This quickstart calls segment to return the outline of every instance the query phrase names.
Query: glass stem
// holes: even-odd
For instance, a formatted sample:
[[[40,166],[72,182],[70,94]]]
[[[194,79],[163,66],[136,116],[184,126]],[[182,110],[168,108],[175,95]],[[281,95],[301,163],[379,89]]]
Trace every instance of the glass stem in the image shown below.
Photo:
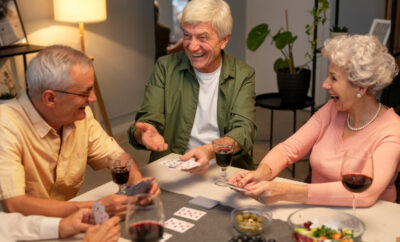
[[[352,201],[352,211],[354,216],[356,216],[356,197],[354,193],[352,193],[353,198]]]
[[[227,176],[226,167],[221,167],[221,178],[223,181],[227,181]]]
[[[125,195],[126,193],[127,184],[121,184],[123,185],[119,185],[119,190],[117,194]]]

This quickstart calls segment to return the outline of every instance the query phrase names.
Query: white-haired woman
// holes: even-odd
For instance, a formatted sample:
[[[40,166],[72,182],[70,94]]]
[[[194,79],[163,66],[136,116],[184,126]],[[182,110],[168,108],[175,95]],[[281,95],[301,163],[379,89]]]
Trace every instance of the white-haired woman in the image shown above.
[[[357,196],[357,206],[366,207],[373,205],[379,199],[390,201],[396,201],[396,190],[394,183],[398,173],[398,162],[400,158],[400,119],[393,109],[383,105],[378,101],[377,96],[384,87],[390,84],[393,78],[397,73],[397,67],[393,58],[377,38],[365,35],[352,35],[339,37],[325,41],[322,53],[330,62],[328,76],[321,86],[331,94],[332,99],[326,104],[300,129],[292,136],[282,143],[273,148],[263,159],[256,171],[248,172],[239,172],[230,178],[230,182],[249,189],[244,193],[265,203],[272,203],[278,201],[291,201],[303,203],[336,206],[352,206],[352,194],[342,186],[340,171],[344,153],[348,150],[356,150],[361,153],[368,153],[373,155],[374,177],[373,182],[370,188]],[[286,167],[299,160],[310,152],[310,163],[312,167],[312,184],[298,185],[270,181]]]

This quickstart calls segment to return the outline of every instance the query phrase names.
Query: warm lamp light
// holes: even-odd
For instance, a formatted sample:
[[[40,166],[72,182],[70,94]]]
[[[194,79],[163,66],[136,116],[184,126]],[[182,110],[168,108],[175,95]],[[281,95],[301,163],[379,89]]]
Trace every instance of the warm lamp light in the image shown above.
[[[55,20],[63,22],[75,23],[79,23],[80,34],[81,40],[81,49],[83,53],[85,53],[84,34],[84,23],[94,23],[104,21],[107,19],[106,0],[53,0],[54,12],[54,16]]]
[[[94,23],[104,21],[107,19],[106,0],[53,0],[54,12],[54,16],[55,20],[63,22],[75,23],[79,23],[80,36],[81,46],[81,50],[84,54],[85,52],[84,27],[84,23]],[[98,103],[101,110],[103,116],[103,120],[107,130],[108,134],[112,136],[112,131],[111,127],[102,97],[98,83],[95,76],[94,89]],[[100,122],[99,112],[96,105],[93,105],[94,113],[95,118]]]

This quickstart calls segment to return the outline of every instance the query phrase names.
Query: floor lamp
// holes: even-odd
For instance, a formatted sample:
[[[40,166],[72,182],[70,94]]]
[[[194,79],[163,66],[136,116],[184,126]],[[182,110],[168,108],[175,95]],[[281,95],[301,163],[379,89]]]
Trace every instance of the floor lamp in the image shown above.
[[[53,0],[54,12],[54,16],[55,20],[63,22],[75,23],[79,23],[80,38],[81,46],[81,51],[86,54],[85,50],[84,29],[84,23],[93,23],[105,21],[107,17],[106,4],[106,0]],[[112,131],[101,93],[96,76],[95,75],[94,90],[97,99],[97,103],[100,109],[107,133],[112,137]],[[96,119],[100,122],[100,117],[98,108],[95,102],[93,105],[94,115]]]

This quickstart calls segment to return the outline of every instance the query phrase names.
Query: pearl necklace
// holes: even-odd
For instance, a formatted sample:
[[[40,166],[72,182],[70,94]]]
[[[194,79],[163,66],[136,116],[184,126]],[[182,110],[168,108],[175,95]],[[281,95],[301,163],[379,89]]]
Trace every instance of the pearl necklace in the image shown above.
[[[381,109],[381,103],[379,103],[377,111],[374,116],[373,116],[371,120],[370,120],[365,124],[363,126],[356,128],[355,128],[350,125],[349,116],[348,114],[347,119],[347,126],[350,130],[354,131],[358,131],[363,129],[373,122],[377,117]]]

